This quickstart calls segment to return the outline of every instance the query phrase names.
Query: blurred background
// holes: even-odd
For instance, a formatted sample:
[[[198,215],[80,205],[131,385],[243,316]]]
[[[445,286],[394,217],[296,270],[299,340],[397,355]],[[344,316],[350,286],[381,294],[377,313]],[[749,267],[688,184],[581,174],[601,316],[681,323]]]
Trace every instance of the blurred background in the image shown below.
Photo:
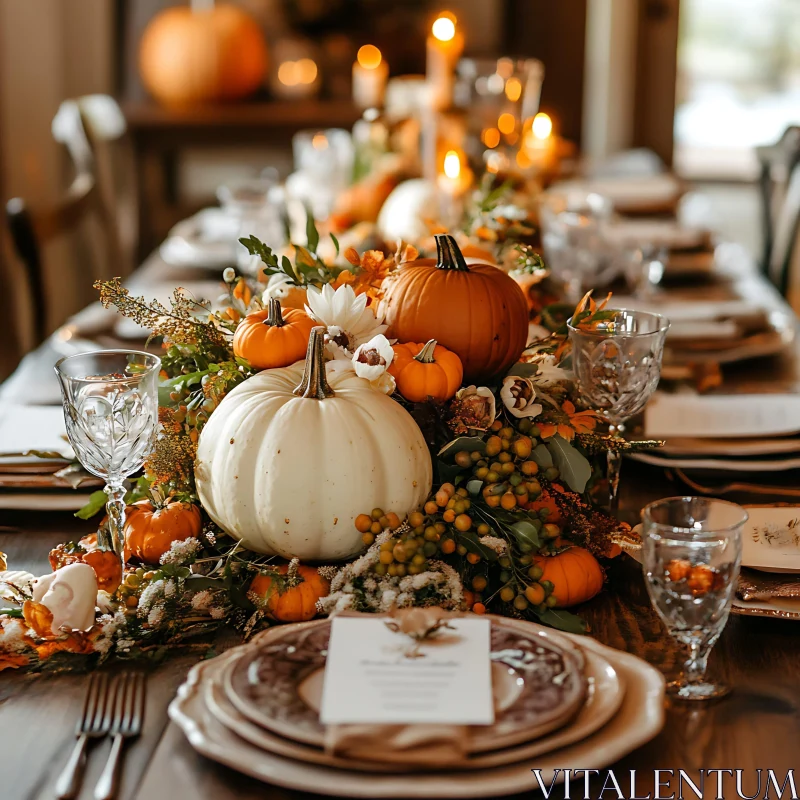
[[[0,248],[0,302],[6,333],[0,353],[0,380],[12,371],[22,356],[94,298],[93,279],[129,275],[181,220],[218,201],[220,186],[258,175],[280,186],[298,165],[298,131],[351,129],[360,120],[373,124],[364,109],[376,106],[388,117],[415,116],[415,81],[391,79],[430,72],[431,22],[444,4],[421,0],[230,0],[210,27],[193,24],[197,15],[211,13],[214,3],[203,0],[0,0],[0,191],[9,205]],[[725,238],[739,242],[760,262],[767,263],[775,226],[800,149],[791,127],[800,124],[800,4],[795,0],[452,0],[445,5],[456,20],[466,65],[457,69],[458,80],[479,88],[483,61],[507,54],[541,64],[539,111],[552,127],[538,129],[556,142],[559,178],[632,151],[699,193],[703,214]],[[47,213],[84,189],[76,181],[84,173],[99,186],[98,213],[66,222]],[[495,133],[479,132],[488,154]],[[381,51],[377,58],[360,49],[369,43]]]

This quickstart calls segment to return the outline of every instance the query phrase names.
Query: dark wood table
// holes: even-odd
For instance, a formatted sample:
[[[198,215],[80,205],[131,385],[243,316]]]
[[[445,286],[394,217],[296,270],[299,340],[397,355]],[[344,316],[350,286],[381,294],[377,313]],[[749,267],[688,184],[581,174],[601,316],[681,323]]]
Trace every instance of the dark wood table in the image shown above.
[[[305,128],[351,128],[362,113],[348,100],[299,100],[256,100],[233,103],[203,105],[189,108],[167,108],[148,100],[125,102],[123,108],[136,157],[139,204],[139,257],[143,258],[163,239],[170,227],[195,209],[180,203],[177,171],[179,155],[189,149],[251,146],[280,148],[289,151],[292,135]]]
[[[706,706],[668,706],[665,728],[655,739],[612,765],[616,776],[627,786],[629,770],[637,770],[636,785],[640,796],[654,791],[654,769],[683,769],[695,777],[700,769],[744,769],[744,793],[754,794],[758,769],[774,769],[782,782],[787,770],[800,768],[800,624],[785,621],[732,616],[710,659],[710,671],[735,687],[729,698]],[[177,654],[150,670],[144,734],[128,748],[119,797],[123,800],[256,800],[312,796],[262,784],[202,757],[191,748],[180,729],[168,720],[166,709],[197,655]],[[34,675],[7,671],[0,675],[0,794],[1,800],[37,800],[52,797],[53,786],[73,744],[73,728],[79,715],[87,681],[85,674]],[[611,646],[640,656],[670,676],[677,673],[683,657],[651,607],[638,565],[624,554],[610,564],[608,586],[600,595],[577,610],[591,623],[591,636]],[[53,545],[92,530],[92,525],[62,513],[0,512],[0,550],[8,554],[11,567],[41,574],[49,570],[46,554]],[[623,505],[639,509],[644,501],[678,492],[661,471],[637,465],[623,479]],[[81,798],[89,798],[111,743],[103,741],[93,749]],[[726,797],[735,797],[735,779],[726,777]],[[707,778],[708,797],[715,797],[714,778]],[[602,776],[592,781],[595,798],[602,787]],[[563,790],[556,789],[552,797],[563,797]]]

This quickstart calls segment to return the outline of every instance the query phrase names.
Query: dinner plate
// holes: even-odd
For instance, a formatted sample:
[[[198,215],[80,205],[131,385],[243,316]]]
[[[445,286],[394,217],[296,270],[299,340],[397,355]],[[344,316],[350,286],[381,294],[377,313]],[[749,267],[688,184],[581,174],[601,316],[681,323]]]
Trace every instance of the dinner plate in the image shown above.
[[[492,616],[491,649],[493,662],[505,665],[506,669],[493,671],[493,678],[505,681],[493,726],[472,726],[468,750],[477,753],[509,747],[544,735],[564,725],[578,712],[585,700],[587,685],[583,672],[583,653],[569,642],[536,625],[523,630],[507,625],[505,618]],[[330,620],[322,620],[306,628],[289,628],[263,640],[246,655],[228,666],[223,677],[226,693],[238,712],[251,721],[277,734],[305,744],[324,748],[325,729],[314,706],[321,687],[320,675],[325,664],[330,633]]]
[[[800,456],[782,457],[767,459],[743,459],[672,457],[658,455],[651,453],[625,453],[627,457],[639,462],[661,467],[686,470],[707,471],[756,473],[763,472],[782,472],[786,470],[800,468]]]
[[[711,438],[668,438],[664,446],[659,449],[659,453],[671,456],[725,456],[740,457],[788,454],[792,453],[800,455],[800,438],[796,437],[784,438],[721,439]]]
[[[664,679],[661,673],[637,657],[607,647],[589,638],[565,635],[586,650],[599,653],[612,664],[626,688],[620,709],[601,729],[581,741],[543,755],[534,762],[527,758],[519,763],[474,771],[461,770],[432,773],[398,774],[359,773],[303,762],[269,753],[243,740],[216,719],[205,704],[202,690],[205,677],[214,660],[194,666],[169,707],[169,716],[183,731],[194,749],[206,756],[250,776],[282,787],[328,795],[363,798],[458,798],[493,797],[537,789],[539,784],[531,768],[535,766],[546,785],[562,782],[565,770],[605,767],[653,738],[664,725]]]
[[[168,265],[181,266],[205,267],[216,270],[236,264],[236,247],[241,222],[235,217],[219,208],[207,208],[175,225],[159,249],[159,254]]]
[[[477,769],[498,766],[540,756],[545,753],[581,740],[594,733],[611,719],[622,703],[625,690],[620,677],[609,661],[600,653],[589,651],[586,655],[586,675],[589,687],[586,701],[576,717],[561,729],[537,740],[515,747],[469,757],[460,766],[466,769]],[[386,772],[398,772],[398,765],[372,761],[366,762],[332,756],[319,748],[303,745],[275,734],[253,723],[238,712],[225,693],[223,679],[226,667],[246,654],[246,645],[217,659],[204,678],[204,700],[212,715],[229,729],[248,742],[269,752],[303,761],[357,771]],[[407,770],[420,769],[416,765]]]

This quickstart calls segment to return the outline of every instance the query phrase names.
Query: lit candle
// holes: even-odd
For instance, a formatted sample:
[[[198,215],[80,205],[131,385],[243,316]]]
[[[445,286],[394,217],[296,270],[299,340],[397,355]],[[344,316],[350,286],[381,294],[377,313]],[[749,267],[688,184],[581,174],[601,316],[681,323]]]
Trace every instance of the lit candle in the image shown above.
[[[449,150],[445,155],[443,163],[443,173],[439,176],[437,183],[440,193],[440,206],[441,222],[447,227],[453,227],[459,223],[463,214],[465,197],[471,186],[473,176],[472,172],[463,162],[462,154],[455,150]]]
[[[382,106],[389,72],[388,64],[383,60],[380,50],[373,45],[363,45],[357,53],[357,61],[353,64],[352,81],[352,91],[354,104],[360,108],[368,108]]]
[[[285,98],[294,98],[311,97],[316,93],[319,87],[317,64],[310,57],[295,59],[288,59],[280,62],[277,71],[277,81],[273,82],[273,89],[278,96]]]
[[[524,138],[524,146],[520,150],[517,156],[517,164],[523,168],[534,166],[541,170],[549,168],[554,157],[556,143],[553,134],[553,123],[551,119],[546,113],[541,112],[536,114],[530,124],[530,128]]]
[[[432,24],[431,33],[427,39],[426,53],[427,57],[426,70],[431,102],[434,108],[442,109],[452,105],[455,67],[464,47],[464,37],[457,27],[455,15],[443,11]]]

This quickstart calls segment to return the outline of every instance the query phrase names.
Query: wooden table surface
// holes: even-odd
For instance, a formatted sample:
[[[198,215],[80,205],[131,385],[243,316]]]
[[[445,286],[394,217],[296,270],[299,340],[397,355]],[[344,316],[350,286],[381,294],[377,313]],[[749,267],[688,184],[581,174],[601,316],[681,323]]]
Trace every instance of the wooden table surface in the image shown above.
[[[735,687],[731,696],[713,705],[668,707],[665,728],[655,739],[613,765],[616,775],[627,780],[627,770],[636,769],[639,797],[653,790],[653,769],[733,769],[744,769],[744,794],[755,793],[756,769],[773,769],[779,775],[800,765],[800,622],[732,616],[710,659],[710,671]],[[295,798],[305,796],[260,783],[196,755],[179,729],[167,719],[167,706],[198,655],[178,654],[150,670],[144,734],[127,748],[120,793],[121,800],[234,800]],[[36,800],[53,797],[53,786],[70,750],[87,683],[86,675],[68,674],[34,676],[8,670],[0,674],[0,800]],[[677,673],[683,657],[651,607],[638,565],[624,555],[610,565],[608,586],[598,597],[576,610],[591,623],[591,636],[613,647],[639,655],[671,677]],[[49,571],[48,552],[52,546],[92,531],[92,522],[81,522],[68,513],[0,511],[0,550],[8,554],[11,568],[43,574]],[[59,402],[52,365],[60,354],[51,340],[27,358],[16,375],[0,388],[0,402]],[[627,461],[623,468],[622,505],[632,515],[650,500],[684,492],[685,487],[667,482],[664,471]],[[133,291],[149,295],[168,286],[199,287],[198,280],[216,279],[216,273],[175,269],[153,255],[129,282]],[[80,798],[90,798],[110,745],[106,740],[94,746]],[[86,328],[103,323],[103,311],[93,307],[75,319]],[[754,498],[727,496],[740,502],[770,502],[769,496]],[[603,784],[595,779],[595,798]]]

